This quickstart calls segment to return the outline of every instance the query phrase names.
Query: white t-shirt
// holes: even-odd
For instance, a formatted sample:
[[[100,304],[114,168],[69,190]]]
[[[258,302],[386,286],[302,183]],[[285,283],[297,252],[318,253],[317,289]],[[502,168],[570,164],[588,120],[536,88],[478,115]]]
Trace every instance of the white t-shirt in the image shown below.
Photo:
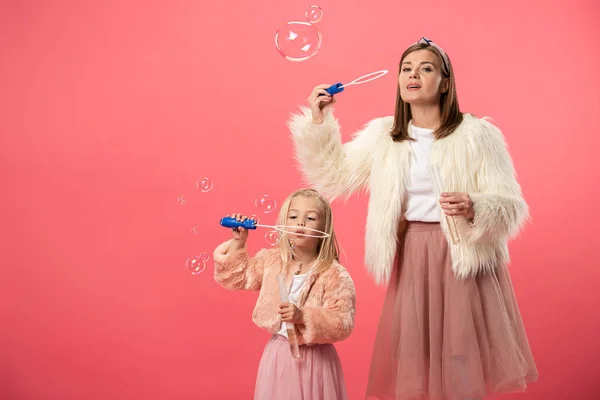
[[[433,134],[434,130],[416,127],[411,125],[412,136],[416,141],[410,142],[414,155],[411,164],[405,188],[405,201],[407,206],[405,216],[406,220],[410,221],[433,222],[440,222],[440,212],[438,206],[438,197],[434,190],[432,179],[429,167],[430,163],[430,151],[435,138]]]
[[[288,296],[289,298],[289,302],[297,306],[300,295],[306,281],[308,273],[303,274],[295,275],[293,277],[292,286],[290,292]],[[286,322],[282,322],[278,334],[288,338],[286,326]]]

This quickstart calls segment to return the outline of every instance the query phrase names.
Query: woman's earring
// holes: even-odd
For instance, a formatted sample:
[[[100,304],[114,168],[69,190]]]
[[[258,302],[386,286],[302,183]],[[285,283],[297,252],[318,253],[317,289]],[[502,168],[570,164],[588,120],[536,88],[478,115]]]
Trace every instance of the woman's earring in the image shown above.
[[[288,242],[291,249],[294,249],[295,247],[295,243],[292,241],[294,240],[288,239]]]

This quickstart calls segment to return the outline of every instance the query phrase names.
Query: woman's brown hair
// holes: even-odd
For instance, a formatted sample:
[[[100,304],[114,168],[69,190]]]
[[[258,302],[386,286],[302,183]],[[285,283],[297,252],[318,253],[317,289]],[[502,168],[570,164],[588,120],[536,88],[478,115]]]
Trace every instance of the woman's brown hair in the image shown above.
[[[399,65],[398,76],[400,75],[404,59],[412,52],[418,50],[425,49],[434,53],[439,59],[443,77],[448,81],[448,90],[441,94],[440,100],[441,122],[439,127],[435,130],[434,135],[438,139],[448,136],[462,123],[463,116],[459,108],[454,74],[451,62],[448,57],[445,59],[436,47],[425,43],[417,43],[407,48],[402,55]],[[413,140],[410,136],[408,130],[408,125],[412,118],[410,105],[402,100],[400,93],[400,88],[398,87],[397,92],[396,107],[394,117],[394,125],[391,131],[391,135],[394,141],[399,142],[406,140]]]

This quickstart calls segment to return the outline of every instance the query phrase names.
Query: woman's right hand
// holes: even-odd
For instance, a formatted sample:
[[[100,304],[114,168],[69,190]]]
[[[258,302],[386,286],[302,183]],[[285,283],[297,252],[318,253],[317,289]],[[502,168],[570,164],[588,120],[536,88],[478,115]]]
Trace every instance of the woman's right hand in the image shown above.
[[[315,87],[312,92],[308,99],[312,114],[313,124],[320,124],[324,122],[324,118],[332,104],[336,103],[336,99],[328,93],[325,89],[327,89],[332,85],[324,84]],[[323,94],[322,97],[318,95]]]
[[[232,228],[233,236],[234,240],[239,241],[244,244],[247,239],[248,235],[248,230],[242,227],[237,227],[239,228]],[[240,213],[235,213],[230,216],[238,221],[242,222],[246,220],[248,218]]]

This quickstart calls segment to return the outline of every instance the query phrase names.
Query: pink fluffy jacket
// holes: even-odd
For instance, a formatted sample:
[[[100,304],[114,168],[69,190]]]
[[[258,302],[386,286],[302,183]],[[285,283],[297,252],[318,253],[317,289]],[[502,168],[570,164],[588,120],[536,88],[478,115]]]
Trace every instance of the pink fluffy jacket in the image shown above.
[[[345,268],[335,261],[328,269],[319,274],[310,274],[306,281],[298,302],[298,308],[302,310],[304,315],[304,324],[294,324],[300,344],[315,344],[332,343],[346,339],[351,333],[354,327],[355,305],[355,289],[353,281]],[[214,253],[214,276],[217,283],[229,290],[249,290],[260,291],[252,317],[256,325],[274,334],[278,332],[281,326],[281,320],[278,313],[280,302],[277,276],[283,273],[287,286],[291,285],[293,274],[289,268],[284,270],[279,249],[262,249],[253,257],[249,257],[246,247],[233,252],[229,251],[231,240],[218,246]]]

